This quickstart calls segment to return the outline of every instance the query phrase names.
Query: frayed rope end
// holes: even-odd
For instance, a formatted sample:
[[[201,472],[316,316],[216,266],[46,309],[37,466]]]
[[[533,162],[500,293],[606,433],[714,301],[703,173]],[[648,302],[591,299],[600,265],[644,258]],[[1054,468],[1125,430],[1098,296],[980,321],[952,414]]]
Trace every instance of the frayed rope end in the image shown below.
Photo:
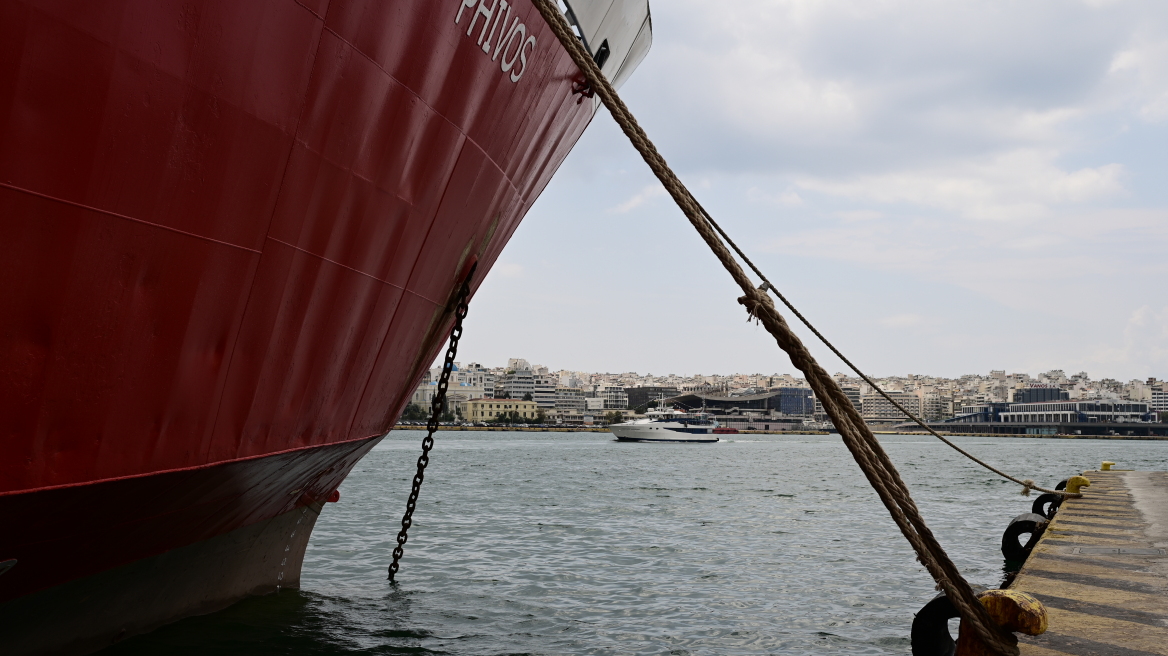
[[[1035,483],[1032,479],[1025,479],[1023,482],[1023,489],[1021,493],[1022,496],[1030,497],[1030,490],[1034,487]]]

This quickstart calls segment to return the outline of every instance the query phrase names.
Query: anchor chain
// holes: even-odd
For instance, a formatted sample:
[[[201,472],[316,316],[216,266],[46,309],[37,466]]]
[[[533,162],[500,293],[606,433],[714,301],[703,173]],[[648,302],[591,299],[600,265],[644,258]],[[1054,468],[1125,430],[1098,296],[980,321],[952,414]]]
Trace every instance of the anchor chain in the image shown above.
[[[413,478],[411,491],[401,523],[402,527],[397,536],[397,545],[393,552],[393,560],[388,569],[388,580],[394,583],[404,551],[404,546],[408,540],[408,531],[412,524],[412,516],[415,510],[426,468],[429,462],[429,454],[434,444],[433,434],[437,431],[445,403],[450,376],[453,369],[459,341],[462,335],[463,323],[468,311],[468,299],[470,291],[470,282],[478,263],[472,265],[459,290],[454,313],[455,321],[450,335],[450,339],[436,393],[431,402],[431,415],[427,425],[427,434],[422,442],[422,453],[417,462],[417,470]]]

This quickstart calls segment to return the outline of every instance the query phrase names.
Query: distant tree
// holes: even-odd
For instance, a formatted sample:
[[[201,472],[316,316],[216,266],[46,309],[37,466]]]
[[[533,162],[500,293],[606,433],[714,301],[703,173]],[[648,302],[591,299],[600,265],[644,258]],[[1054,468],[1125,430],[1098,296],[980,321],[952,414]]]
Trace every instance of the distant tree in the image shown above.
[[[521,423],[525,423],[526,419],[521,416],[519,412],[513,410],[500,412],[493,420],[497,423],[516,424]]]
[[[429,417],[429,413],[416,403],[409,403],[406,408],[401,417],[401,420],[406,421],[426,421]]]
[[[503,392],[501,393],[497,393],[495,397],[497,399],[510,399],[511,397],[509,393],[507,392]]]
[[[621,423],[625,420],[623,414],[618,411],[607,412],[604,416],[604,421],[609,424]]]
[[[448,410],[443,412],[440,416],[440,421],[447,422],[452,422],[455,420],[455,416],[453,412]]]
[[[541,408],[537,410],[537,412],[534,423],[542,424],[547,423],[547,415],[545,410]]]
[[[1168,423],[1168,411],[1163,411],[1159,413],[1159,418],[1162,423]]]
[[[533,397],[532,393],[528,392],[527,392],[523,394],[522,400],[527,401],[532,401]]]
[[[658,401],[654,400],[653,401],[649,401],[645,406],[647,410],[650,409],[654,409],[658,407],[659,405]]]

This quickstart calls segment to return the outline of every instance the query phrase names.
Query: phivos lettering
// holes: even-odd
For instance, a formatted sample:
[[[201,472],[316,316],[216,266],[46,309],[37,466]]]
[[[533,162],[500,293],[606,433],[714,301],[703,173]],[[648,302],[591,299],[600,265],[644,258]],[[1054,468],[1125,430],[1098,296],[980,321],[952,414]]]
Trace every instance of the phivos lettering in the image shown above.
[[[528,35],[526,26],[517,15],[512,17],[514,7],[505,0],[493,0],[493,5],[486,0],[458,0],[459,5],[454,22],[458,25],[468,9],[473,11],[467,13],[469,20],[466,35],[471,36],[478,24],[477,43],[492,61],[499,62],[501,71],[509,74],[509,79],[516,84],[526,71],[528,53],[532,51],[537,43],[534,35]]]

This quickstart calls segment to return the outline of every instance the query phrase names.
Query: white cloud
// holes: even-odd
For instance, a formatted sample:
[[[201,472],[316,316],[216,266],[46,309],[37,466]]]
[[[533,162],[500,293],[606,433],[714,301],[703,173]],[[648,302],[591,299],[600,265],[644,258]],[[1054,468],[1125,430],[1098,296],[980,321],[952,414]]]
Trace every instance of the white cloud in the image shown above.
[[[878,320],[881,325],[892,328],[904,328],[918,326],[924,322],[924,317],[918,314],[901,314],[885,317]]]
[[[500,276],[510,278],[523,278],[525,271],[525,267],[520,264],[512,262],[497,262],[491,271]]]
[[[869,221],[885,218],[885,213],[873,210],[849,210],[835,212],[835,216],[849,222],[860,221]]]
[[[765,249],[773,252],[842,261],[884,271],[908,273],[921,279],[955,285],[984,299],[1019,308],[1033,307],[1036,297],[1021,290],[1042,288],[1041,296],[1053,308],[1074,307],[1108,297],[1115,303],[1130,297],[1129,291],[1146,289],[1150,294],[1165,297],[1163,287],[1149,283],[1168,275],[1168,260],[1157,253],[1168,241],[1168,210],[1146,211],[1103,209],[1074,213],[1059,213],[1037,219],[1010,224],[1009,229],[983,222],[876,219],[860,222],[845,220],[829,224],[809,224],[799,231],[788,231],[770,240]]]
[[[758,187],[750,187],[746,192],[749,200],[777,206],[782,206],[791,207],[803,205],[804,201],[798,193],[789,189],[785,191],[777,193],[771,193],[763,190]]]
[[[1115,54],[1111,61],[1109,72],[1117,86],[1117,92],[1138,107],[1138,114],[1142,119],[1151,123],[1158,123],[1168,120],[1168,35],[1162,34],[1153,37],[1144,34],[1134,38],[1130,47]]]
[[[1168,365],[1168,306],[1156,309],[1149,305],[1142,305],[1131,312],[1123,331],[1122,342],[1118,344],[1112,343],[1097,348],[1090,359],[1094,365],[1111,368],[1119,366],[1139,373],[1138,377],[1144,377],[1155,372],[1162,372]]]
[[[608,210],[611,212],[618,213],[626,213],[632,210],[640,207],[650,200],[667,195],[665,189],[659,184],[647,185],[627,200]]]
[[[1032,150],[1017,150],[986,160],[969,160],[940,164],[925,170],[912,170],[856,176],[848,179],[801,178],[796,184],[803,189],[850,199],[884,204],[907,203],[922,207],[944,209],[968,218],[996,220],[1027,219],[1049,216],[1052,205],[1083,202],[1123,192],[1121,181],[1123,166],[1116,163],[1073,171],[1065,171],[1054,165],[1055,153]]]

